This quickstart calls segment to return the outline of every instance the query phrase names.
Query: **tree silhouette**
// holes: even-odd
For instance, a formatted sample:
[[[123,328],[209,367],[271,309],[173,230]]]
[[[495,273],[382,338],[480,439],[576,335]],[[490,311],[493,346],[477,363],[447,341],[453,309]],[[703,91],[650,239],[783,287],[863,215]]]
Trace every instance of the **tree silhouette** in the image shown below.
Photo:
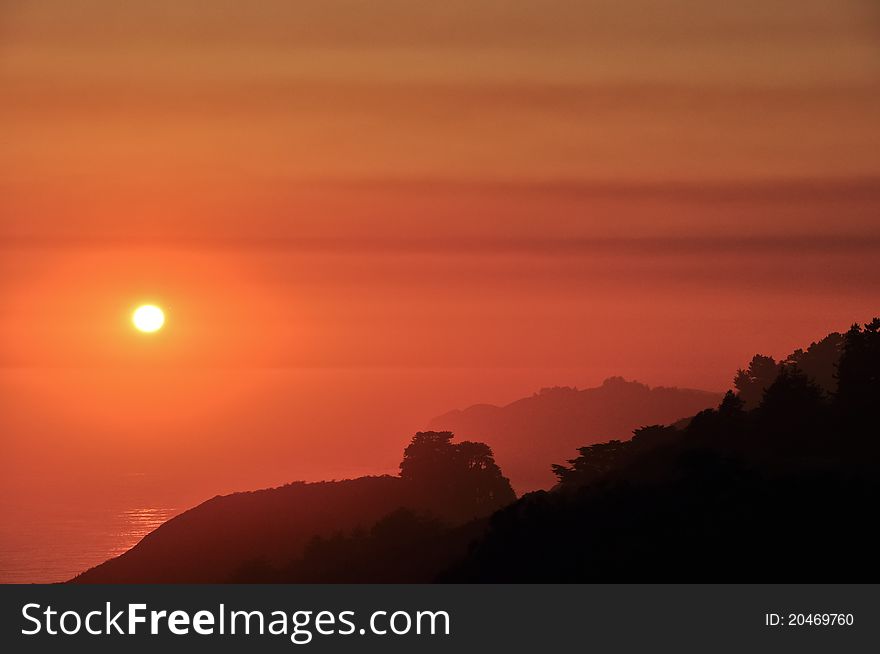
[[[447,431],[443,432],[429,431],[416,433],[409,445],[405,448],[403,460],[400,464],[400,477],[411,481],[431,479],[443,474],[452,464],[452,454],[455,447],[451,442],[454,437],[454,433]]]
[[[727,392],[718,406],[671,425],[648,425],[633,431],[633,438],[583,446],[567,464],[551,466],[559,481],[554,490],[530,493],[517,500],[486,443],[455,442],[451,431],[418,432],[405,449],[399,477],[363,478],[340,483],[304,484],[214,499],[166,524],[141,543],[153,553],[140,564],[149,574],[139,578],[156,581],[158,566],[171,562],[188,575],[201,565],[201,581],[216,568],[238,581],[326,582],[486,581],[499,582],[798,581],[807,569],[817,581],[863,581],[880,577],[874,521],[870,520],[880,502],[880,439],[876,436],[880,407],[880,318],[796,351],[780,363],[759,354],[737,376],[737,393]],[[135,560],[136,548],[116,560],[116,566]],[[92,576],[85,581],[132,581],[124,578]],[[179,547],[195,554],[181,565]],[[836,389],[832,393],[827,378],[831,370]],[[308,536],[298,533],[311,522]],[[234,561],[239,573],[229,575]]]
[[[580,456],[569,461],[571,468],[555,464],[551,467],[563,486],[578,486],[597,481],[605,474],[616,467],[629,448],[629,444],[616,440],[612,440],[606,443],[601,443],[579,448]]]
[[[452,432],[427,431],[417,433],[404,451],[404,456],[400,466],[400,477],[412,485],[415,493],[427,498],[428,503],[439,515],[460,517],[484,515],[515,500],[515,495],[509,483],[494,460],[491,448],[483,443],[465,441],[454,445]]]
[[[869,323],[865,324],[864,329],[854,324],[844,337],[844,349],[838,368],[838,385],[837,400],[840,407],[849,417],[862,416],[870,420],[875,429],[877,424],[875,420],[880,410],[880,318],[875,318]]]
[[[788,458],[805,455],[810,456],[817,454],[816,450],[827,438],[831,427],[826,396],[818,385],[796,366],[782,366],[776,379],[767,389],[760,405],[755,411],[753,430],[754,435],[764,440],[762,447],[764,451]]]
[[[796,367],[828,394],[834,394],[837,389],[837,367],[844,345],[844,336],[839,333],[834,332],[817,342],[812,343],[806,350],[798,348],[783,361],[783,365]]]
[[[758,406],[765,390],[775,380],[779,370],[779,366],[773,357],[756,354],[752,359],[746,369],[738,369],[734,379],[734,385],[743,401],[746,408],[750,409]]]
[[[745,414],[745,404],[741,397],[728,390],[719,406],[718,411],[721,416],[729,420],[741,420]]]
[[[717,409],[702,411],[676,428],[652,426],[635,431],[633,440],[583,447],[570,466],[553,466],[561,482],[557,490],[529,494],[493,515],[486,532],[463,559],[441,576],[444,581],[535,582],[706,581],[707,577],[741,581],[800,580],[806,568],[821,580],[862,580],[880,575],[872,520],[880,499],[880,440],[876,436],[880,407],[880,319],[862,326],[854,325],[842,338],[833,334],[777,363],[769,357],[755,356],[747,369],[737,372],[737,393],[728,392]],[[829,394],[828,374],[837,365],[837,392]]]

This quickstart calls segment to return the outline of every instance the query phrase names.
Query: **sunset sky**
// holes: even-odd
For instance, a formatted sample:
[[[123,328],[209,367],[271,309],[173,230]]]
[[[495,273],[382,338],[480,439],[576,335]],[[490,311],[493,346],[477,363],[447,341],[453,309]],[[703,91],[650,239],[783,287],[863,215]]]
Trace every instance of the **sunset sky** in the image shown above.
[[[591,386],[614,374],[656,384],[722,390],[755,351],[778,355],[878,313],[880,232],[880,5],[871,0],[605,1],[374,0],[77,2],[0,1],[0,398],[3,493],[27,497],[46,477],[99,485],[107,471],[164,474],[176,502],[196,501],[229,490],[394,470],[407,439],[437,413],[479,402],[505,403],[549,385]],[[130,313],[144,301],[165,307],[168,323],[149,337],[130,328]]]

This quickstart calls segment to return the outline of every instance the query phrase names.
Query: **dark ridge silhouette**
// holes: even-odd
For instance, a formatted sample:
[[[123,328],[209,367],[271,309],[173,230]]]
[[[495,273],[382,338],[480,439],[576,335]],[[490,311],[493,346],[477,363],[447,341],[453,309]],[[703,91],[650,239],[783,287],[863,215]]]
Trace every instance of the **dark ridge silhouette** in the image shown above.
[[[803,364],[803,355],[790,357],[778,365],[757,406],[751,410],[742,396],[729,391],[718,408],[699,413],[683,428],[652,426],[637,430],[631,440],[584,446],[569,464],[553,466],[560,482],[556,491],[531,493],[493,515],[485,532],[463,558],[437,577],[443,581],[516,582],[542,581],[791,582],[803,580],[865,582],[880,578],[874,516],[880,497],[880,440],[876,437],[880,406],[880,318],[862,327],[854,326],[843,336],[833,335],[812,349],[819,360],[828,361],[829,343],[840,342],[835,391],[830,393],[816,381],[827,378],[824,362],[819,373]],[[767,363],[761,359],[751,372]]]
[[[450,527],[427,514],[421,514],[408,509],[400,509],[384,517],[368,529],[359,528],[347,533],[340,531],[327,537],[317,536],[308,544],[302,557],[284,566],[273,566],[264,559],[250,560],[232,576],[231,581],[245,583],[429,583],[436,580],[438,573],[464,558],[471,543],[484,533],[487,523],[485,518],[471,521],[460,526]]]
[[[880,579],[874,516],[880,499],[880,318],[842,334],[834,334],[780,361],[757,356],[748,368],[737,372],[737,392],[728,391],[716,406],[670,424],[652,424],[635,429],[631,439],[581,443],[574,458],[550,468],[557,482],[552,490],[531,492],[517,500],[487,445],[465,441],[454,444],[451,432],[419,432],[405,450],[400,476],[305,484],[216,498],[166,523],[129,552],[77,577],[79,582],[188,581],[283,582],[799,582],[862,582]],[[547,393],[565,412],[580,391],[561,389]]]
[[[454,582],[799,581],[807,570],[818,581],[877,579],[875,528],[870,519],[880,498],[880,442],[872,436],[880,400],[879,320],[862,329],[855,327],[844,336],[834,335],[819,344],[838,343],[830,377],[840,389],[833,393],[822,387],[797,353],[774,365],[776,373],[752,411],[738,393],[727,392],[718,406],[671,425],[652,425],[636,429],[631,439],[584,445],[567,465],[553,465],[558,482],[554,490],[533,492],[490,516],[452,529],[411,511],[389,515],[372,528],[312,541],[302,558],[281,569],[266,567],[241,570],[240,580],[300,582]],[[819,373],[828,373],[826,357]]]
[[[400,509],[430,516],[431,524],[455,525],[486,515],[516,499],[512,489],[493,460],[491,450],[482,443],[467,442],[452,443],[453,435],[448,432],[419,432],[405,450],[399,477],[383,476],[333,482],[306,483],[298,482],[277,488],[216,497],[164,523],[127,552],[79,575],[72,581],[86,583],[223,583],[251,567],[251,575],[258,575],[253,565],[284,567],[302,555],[311,539],[361,527],[368,528],[386,515]]]
[[[837,389],[836,369],[844,343],[844,335],[834,332],[817,342],[812,343],[806,350],[797,349],[779,363],[773,357],[757,354],[752,359],[746,369],[738,369],[734,379],[734,385],[746,408],[750,409],[759,405],[766,389],[774,382],[782,367],[795,368],[802,372],[828,395],[833,395]]]
[[[496,459],[518,492],[550,488],[556,481],[547,463],[564,459],[578,446],[617,438],[628,438],[634,429],[645,424],[668,423],[690,416],[701,410],[717,405],[724,394],[699,390],[659,387],[654,387],[612,376],[599,387],[580,390],[568,387],[545,388],[531,397],[521,399],[503,407],[485,404],[475,405],[463,410],[455,410],[433,419],[429,425],[431,429],[448,429],[462,438],[472,438],[487,442],[493,449]]]

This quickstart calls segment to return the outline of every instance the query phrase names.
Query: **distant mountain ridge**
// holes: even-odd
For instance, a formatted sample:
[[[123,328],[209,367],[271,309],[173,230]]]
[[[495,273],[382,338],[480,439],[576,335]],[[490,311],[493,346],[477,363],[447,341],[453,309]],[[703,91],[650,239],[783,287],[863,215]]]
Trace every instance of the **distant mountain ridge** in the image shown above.
[[[548,388],[505,406],[477,405],[433,419],[432,425],[451,425],[463,435],[474,434],[491,445],[465,438],[453,443],[452,428],[418,433],[404,452],[400,476],[374,476],[331,482],[296,482],[275,488],[217,496],[169,520],[127,552],[75,577],[77,583],[218,583],[241,579],[286,579],[296,581],[333,578],[332,546],[326,553],[314,543],[333,543],[350,557],[360,550],[369,551],[372,529],[391,524],[402,540],[430,550],[432,541],[444,557],[451,551],[465,552],[468,540],[482,531],[485,521],[469,522],[486,516],[516,500],[508,478],[511,474],[520,491],[553,485],[551,464],[569,459],[578,446],[616,437],[629,438],[636,427],[685,419],[719,402],[723,395],[699,390],[656,387],[612,377],[596,388],[580,390],[567,387]],[[430,581],[433,567],[409,556],[382,557],[376,554],[372,563],[360,565],[360,573],[371,580],[410,578]],[[490,448],[494,443],[504,460],[504,476]],[[339,534],[352,534],[350,542],[338,540]]]
[[[691,416],[705,409],[717,406],[723,397],[723,393],[686,388],[656,387],[618,377],[610,377],[598,387],[583,389],[564,387],[545,388],[531,396],[501,407],[488,404],[479,404],[460,410],[454,410],[432,419],[429,424],[429,429],[453,431],[459,438],[480,440],[492,447],[496,460],[518,493],[550,488],[556,481],[549,464],[567,460],[578,447],[612,439],[629,439],[636,428],[654,424],[669,424]]]
[[[872,516],[880,499],[880,441],[874,437],[880,412],[880,326],[879,318],[842,334],[834,333],[781,361],[757,354],[716,408],[682,411],[688,402],[704,402],[716,394],[688,389],[653,388],[614,377],[595,389],[552,388],[503,407],[480,405],[436,419],[482,421],[483,433],[505,421],[540,467],[548,465],[539,449],[549,450],[559,439],[536,439],[535,434],[558,434],[574,420],[600,416],[602,424],[613,424],[623,410],[653,416],[624,438],[583,444],[557,457],[551,471],[559,479],[553,490],[529,493],[516,500],[487,443],[454,440],[450,431],[419,432],[405,449],[399,477],[369,477],[341,482],[298,483],[279,488],[215,498],[167,522],[127,553],[77,577],[78,583],[228,581],[243,583],[578,582],[705,581],[708,574],[728,580],[766,579],[768,575],[795,582],[807,568],[826,580],[875,578],[879,574]],[[685,417],[659,422],[662,410]],[[747,401],[756,388],[762,393],[752,409]],[[565,419],[553,421],[552,411],[565,412]]]

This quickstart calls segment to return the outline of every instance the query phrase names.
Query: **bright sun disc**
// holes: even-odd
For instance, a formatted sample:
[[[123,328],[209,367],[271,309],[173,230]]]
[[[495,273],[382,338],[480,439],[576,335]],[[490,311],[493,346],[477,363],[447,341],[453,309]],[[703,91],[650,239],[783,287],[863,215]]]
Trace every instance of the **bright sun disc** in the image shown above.
[[[165,319],[163,311],[159,307],[152,305],[144,305],[137,308],[132,317],[133,323],[137,329],[143,332],[154,332],[158,330],[163,326]]]

